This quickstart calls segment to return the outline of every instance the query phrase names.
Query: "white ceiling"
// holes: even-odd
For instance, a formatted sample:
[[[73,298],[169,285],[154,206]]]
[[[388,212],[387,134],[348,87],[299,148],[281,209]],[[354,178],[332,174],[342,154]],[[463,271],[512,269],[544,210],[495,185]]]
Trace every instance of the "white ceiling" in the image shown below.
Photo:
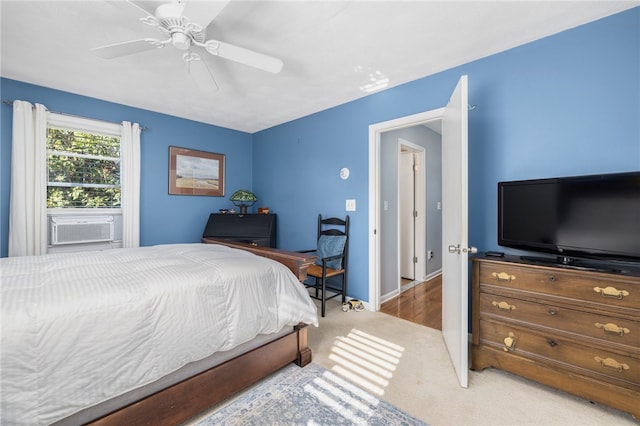
[[[202,92],[188,74],[180,52],[172,46],[111,60],[100,59],[87,51],[93,47],[148,37],[161,38],[159,30],[143,24],[125,5],[102,1],[1,1],[1,76],[13,79],[251,133],[366,96],[359,88],[369,83],[372,73],[388,78],[392,87],[562,31],[638,5],[638,1],[287,1],[231,1],[207,29],[207,37],[227,42],[280,58],[285,63],[282,73],[273,74],[206,54],[220,90],[212,93]],[[146,2],[143,6],[149,10],[162,2]]]

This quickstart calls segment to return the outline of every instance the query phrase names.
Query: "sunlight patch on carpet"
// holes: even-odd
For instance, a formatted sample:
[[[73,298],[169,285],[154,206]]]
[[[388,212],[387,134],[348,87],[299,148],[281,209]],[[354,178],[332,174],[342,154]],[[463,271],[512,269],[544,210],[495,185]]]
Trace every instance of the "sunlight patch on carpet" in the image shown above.
[[[404,351],[403,347],[365,332],[353,328],[347,336],[338,336],[334,342],[329,359],[337,364],[331,370],[344,377],[345,377],[377,395],[383,395],[385,387],[387,387],[400,360]]]

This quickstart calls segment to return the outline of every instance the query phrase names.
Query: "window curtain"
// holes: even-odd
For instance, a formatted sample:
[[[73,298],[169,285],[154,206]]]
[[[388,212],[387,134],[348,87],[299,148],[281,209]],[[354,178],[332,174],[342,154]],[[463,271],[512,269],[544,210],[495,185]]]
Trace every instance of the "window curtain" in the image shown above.
[[[32,105],[28,102],[16,100],[13,104],[11,176],[8,255],[13,256],[41,255],[47,252],[47,229],[46,198],[47,176],[46,153],[47,109],[41,104]]]
[[[140,136],[141,130],[138,124],[125,121],[122,123],[121,146],[121,184],[122,190],[121,195],[122,217],[122,241],[123,247],[139,247],[140,221]]]

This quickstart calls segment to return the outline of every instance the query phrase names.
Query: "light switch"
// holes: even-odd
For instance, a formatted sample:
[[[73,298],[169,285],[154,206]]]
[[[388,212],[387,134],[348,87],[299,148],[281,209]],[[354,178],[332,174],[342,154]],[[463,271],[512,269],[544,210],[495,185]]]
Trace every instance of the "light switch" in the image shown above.
[[[346,200],[346,211],[356,211],[356,200],[354,199],[350,199]]]
[[[385,200],[383,206],[383,208],[386,212],[388,209],[388,202],[389,201]]]

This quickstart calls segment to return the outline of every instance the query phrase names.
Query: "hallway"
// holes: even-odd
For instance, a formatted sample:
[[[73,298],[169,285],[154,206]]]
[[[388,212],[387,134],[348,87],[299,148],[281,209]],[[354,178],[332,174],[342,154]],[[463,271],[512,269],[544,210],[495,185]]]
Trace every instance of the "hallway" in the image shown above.
[[[442,276],[440,275],[430,280],[423,282],[403,292],[398,296],[381,304],[380,312],[384,313],[435,329],[441,330],[442,310]]]

